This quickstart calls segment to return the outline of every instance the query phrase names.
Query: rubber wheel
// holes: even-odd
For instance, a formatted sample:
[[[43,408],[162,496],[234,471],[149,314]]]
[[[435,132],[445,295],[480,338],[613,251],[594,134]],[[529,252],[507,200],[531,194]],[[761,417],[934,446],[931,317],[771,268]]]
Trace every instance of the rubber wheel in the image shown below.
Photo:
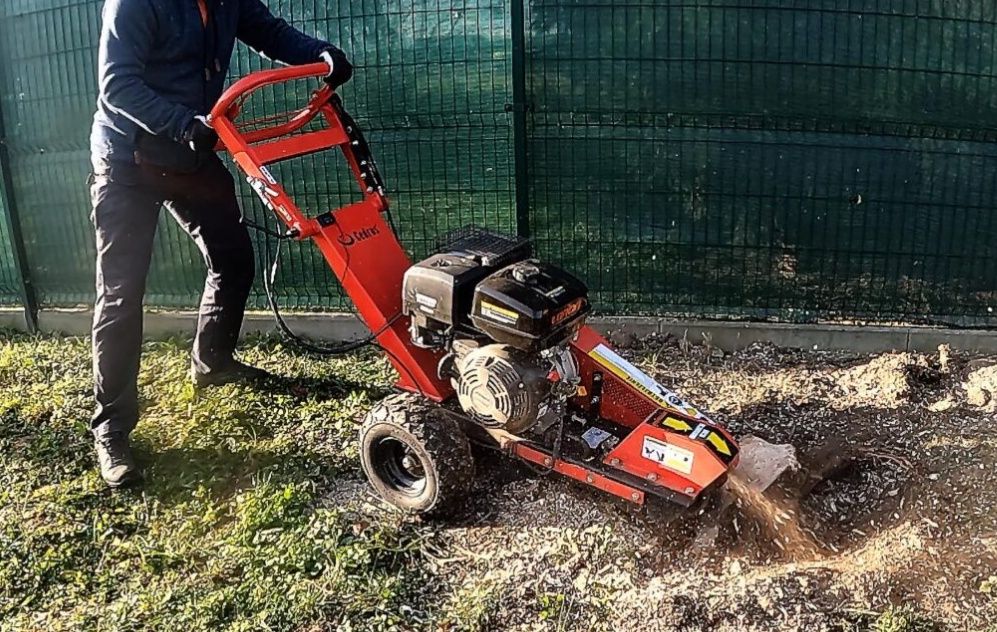
[[[385,500],[403,511],[431,516],[441,516],[453,512],[467,497],[473,481],[473,461],[469,441],[455,419],[419,395],[406,393],[389,396],[376,405],[366,416],[360,432],[360,453],[363,470],[375,491]]]

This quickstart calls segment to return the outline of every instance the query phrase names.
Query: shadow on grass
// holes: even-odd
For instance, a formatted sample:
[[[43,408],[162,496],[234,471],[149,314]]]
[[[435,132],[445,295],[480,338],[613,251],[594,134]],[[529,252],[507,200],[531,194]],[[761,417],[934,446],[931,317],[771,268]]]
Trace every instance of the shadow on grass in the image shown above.
[[[137,442],[135,446],[137,460],[144,469],[144,481],[135,490],[157,499],[167,506],[181,504],[192,498],[193,493],[208,494],[213,501],[221,503],[251,486],[261,477],[271,477],[276,481],[289,484],[311,481],[319,488],[325,488],[330,481],[348,469],[348,465],[331,455],[308,450],[303,451],[291,446],[284,450],[274,450],[250,444],[243,449],[235,449],[225,444],[214,447],[181,446],[153,451],[145,444]]]
[[[272,374],[267,378],[244,386],[252,388],[255,393],[268,395],[285,393],[290,394],[299,399],[314,396],[321,399],[339,399],[347,396],[354,392],[363,391],[371,392],[373,397],[378,397],[389,392],[388,388],[377,389],[375,385],[361,382],[339,376],[328,376],[321,378],[294,376],[285,376]],[[209,395],[221,387],[213,386],[198,390],[198,395]]]

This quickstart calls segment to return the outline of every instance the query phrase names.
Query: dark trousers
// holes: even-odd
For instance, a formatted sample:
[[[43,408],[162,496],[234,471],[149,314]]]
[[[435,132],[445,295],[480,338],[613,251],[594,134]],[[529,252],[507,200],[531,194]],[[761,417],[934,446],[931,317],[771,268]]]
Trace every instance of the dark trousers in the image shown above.
[[[201,373],[224,368],[232,359],[254,275],[254,257],[250,237],[240,218],[233,178],[219,158],[212,156],[201,168],[189,173],[170,173],[149,165],[115,164],[96,167],[91,191],[96,239],[96,301],[92,333],[96,407],[90,428],[98,439],[113,433],[129,434],[138,421],[137,375],[139,370],[143,321],[143,301],[160,207],[165,206],[198,246],[208,270],[200,307],[191,363]]]

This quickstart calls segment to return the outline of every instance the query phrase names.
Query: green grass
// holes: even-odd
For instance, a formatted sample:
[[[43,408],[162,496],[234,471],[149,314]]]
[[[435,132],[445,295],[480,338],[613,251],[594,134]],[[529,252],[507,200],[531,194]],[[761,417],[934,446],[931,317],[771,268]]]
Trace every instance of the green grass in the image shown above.
[[[88,426],[92,405],[89,344],[77,338],[41,338],[0,331],[0,632],[55,630],[274,631],[455,631],[620,629],[614,614],[638,583],[688,569],[647,565],[628,516],[570,528],[556,519],[559,508],[549,503],[534,528],[481,513],[449,524],[423,523],[371,505],[341,502],[365,487],[358,464],[356,431],[360,417],[389,390],[394,373],[374,350],[334,359],[298,355],[270,338],[245,344],[243,358],[284,377],[265,386],[229,386],[196,394],[187,380],[189,342],[178,340],[146,344],[140,381],[142,416],[133,439],[148,480],[138,489],[111,493],[98,477]],[[923,632],[950,629],[917,606],[872,610],[858,601],[855,609],[824,613],[842,629],[876,632]],[[673,600],[674,613],[706,620],[720,615]],[[692,588],[715,585],[709,563],[693,577]],[[979,584],[980,594],[997,594],[997,576]],[[634,630],[658,616],[652,607]],[[493,537],[478,532],[494,528]]]
[[[185,377],[189,361],[184,340],[147,344],[140,381],[143,415],[133,438],[148,479],[140,489],[113,493],[105,489],[97,474],[87,424],[92,409],[89,346],[79,339],[32,338],[9,333],[0,338],[0,628],[4,630],[364,630],[421,628],[433,615],[418,606],[433,583],[420,552],[426,528],[383,511],[359,517],[325,499],[342,481],[361,477],[356,464],[356,423],[373,399],[385,393],[392,377],[387,363],[371,352],[333,360],[291,354],[275,341],[256,341],[243,357],[289,379],[269,388],[227,387],[195,394]]]
[[[911,606],[903,606],[901,607],[891,607],[881,613],[870,627],[870,632],[934,632],[938,629],[937,625]]]

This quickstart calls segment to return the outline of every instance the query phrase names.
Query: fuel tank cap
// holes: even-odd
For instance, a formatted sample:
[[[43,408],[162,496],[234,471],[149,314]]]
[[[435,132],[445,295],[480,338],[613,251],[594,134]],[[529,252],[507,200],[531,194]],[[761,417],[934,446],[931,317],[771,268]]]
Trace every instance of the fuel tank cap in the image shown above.
[[[515,280],[521,283],[528,284],[532,284],[536,282],[540,274],[540,270],[538,266],[529,262],[524,262],[517,265],[512,271],[512,275]]]

